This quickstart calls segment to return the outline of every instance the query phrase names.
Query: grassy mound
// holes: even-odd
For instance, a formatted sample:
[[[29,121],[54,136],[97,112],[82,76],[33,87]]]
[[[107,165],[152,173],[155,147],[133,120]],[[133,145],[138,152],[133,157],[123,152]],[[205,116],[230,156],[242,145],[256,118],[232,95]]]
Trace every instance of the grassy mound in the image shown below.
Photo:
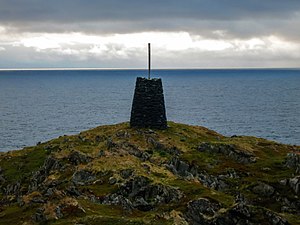
[[[242,224],[300,224],[300,207],[299,146],[285,145],[259,138],[242,136],[226,137],[206,128],[169,122],[169,128],[165,130],[137,129],[130,128],[128,123],[99,127],[70,136],[65,136],[21,150],[0,153],[0,224],[35,224],[39,223],[60,224]]]

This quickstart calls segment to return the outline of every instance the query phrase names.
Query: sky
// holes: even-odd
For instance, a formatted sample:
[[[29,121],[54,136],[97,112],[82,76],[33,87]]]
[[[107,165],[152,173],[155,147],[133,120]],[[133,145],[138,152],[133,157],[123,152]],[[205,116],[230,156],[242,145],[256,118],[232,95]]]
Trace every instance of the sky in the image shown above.
[[[150,42],[152,47],[152,68],[291,68],[300,67],[300,0],[150,0],[55,0],[0,0],[0,69],[29,68],[147,68],[147,43]]]

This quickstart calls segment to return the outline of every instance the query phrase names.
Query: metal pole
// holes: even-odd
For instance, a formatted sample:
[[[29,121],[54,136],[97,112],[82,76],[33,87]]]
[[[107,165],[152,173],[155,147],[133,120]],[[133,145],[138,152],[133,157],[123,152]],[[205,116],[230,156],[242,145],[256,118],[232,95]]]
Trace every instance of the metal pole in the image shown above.
[[[149,42],[148,44],[148,79],[150,79],[151,64],[151,47]]]

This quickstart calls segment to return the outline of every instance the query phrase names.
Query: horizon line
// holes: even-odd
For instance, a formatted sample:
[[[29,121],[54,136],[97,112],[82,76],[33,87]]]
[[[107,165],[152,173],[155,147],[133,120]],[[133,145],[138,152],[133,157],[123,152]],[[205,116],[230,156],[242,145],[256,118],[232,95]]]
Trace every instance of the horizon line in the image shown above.
[[[97,68],[87,67],[56,67],[58,68],[50,67],[40,67],[35,68],[0,68],[0,71],[42,71],[51,70],[55,71],[64,70],[149,70],[146,68],[126,68],[116,67],[118,68],[105,67],[101,68],[101,67]],[[238,70],[251,70],[251,69],[255,70],[259,69],[264,70],[272,69],[273,70],[287,69],[288,70],[299,70],[300,68],[300,67],[180,67],[176,68],[172,67],[174,68],[153,68],[150,70],[225,70],[223,69],[233,70],[237,69]]]

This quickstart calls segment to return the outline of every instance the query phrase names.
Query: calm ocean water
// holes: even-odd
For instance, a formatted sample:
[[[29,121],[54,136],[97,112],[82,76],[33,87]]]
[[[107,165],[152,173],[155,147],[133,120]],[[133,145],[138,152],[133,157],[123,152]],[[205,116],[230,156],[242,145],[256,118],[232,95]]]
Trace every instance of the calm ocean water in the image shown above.
[[[146,71],[140,70],[94,70],[90,71],[80,70],[63,70],[61,71],[0,71],[0,151],[19,149],[25,146],[35,145],[38,141],[45,141],[66,134],[72,134],[101,125],[129,121],[136,76],[146,76]],[[261,137],[285,143],[300,145],[300,70],[258,70],[159,70],[153,71],[154,77],[161,77],[163,81],[168,120],[189,124],[204,126],[217,131],[225,135],[249,135]]]

